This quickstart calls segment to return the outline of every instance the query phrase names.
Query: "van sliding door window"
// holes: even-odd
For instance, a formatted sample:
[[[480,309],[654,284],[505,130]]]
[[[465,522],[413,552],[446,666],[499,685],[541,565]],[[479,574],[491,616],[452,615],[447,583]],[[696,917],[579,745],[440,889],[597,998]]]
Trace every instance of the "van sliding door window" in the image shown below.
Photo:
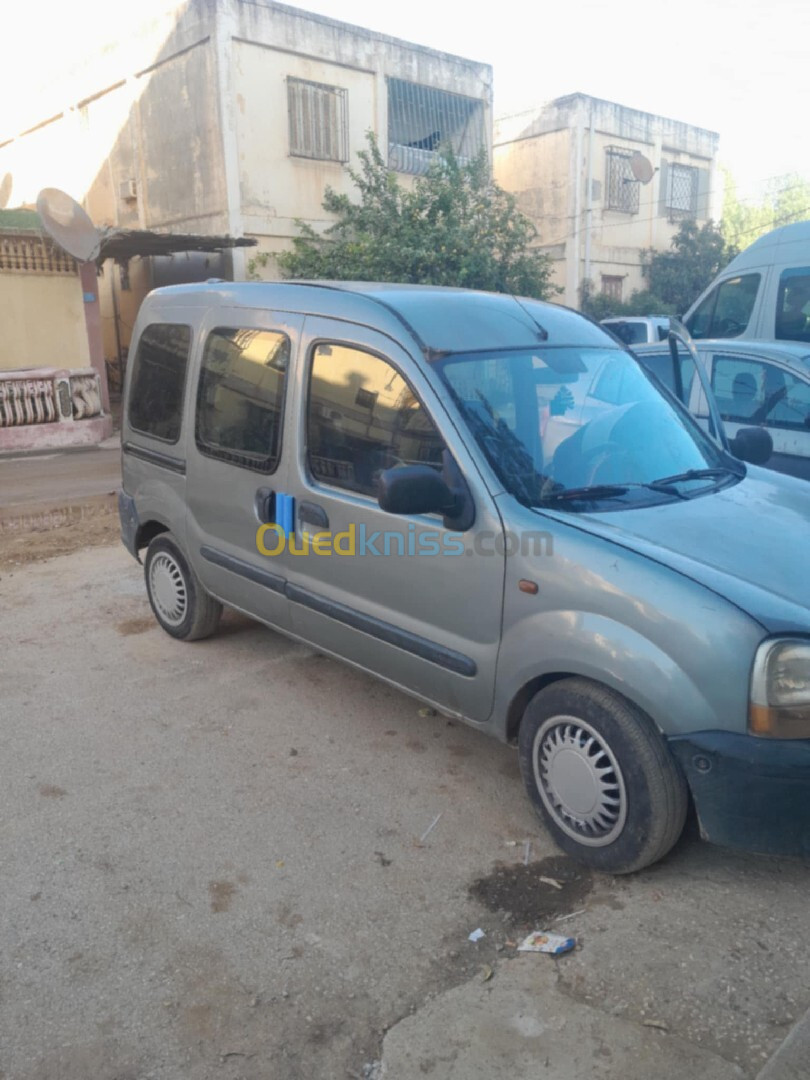
[[[338,487],[376,497],[379,475],[384,469],[403,464],[428,464],[441,471],[444,442],[415,394],[399,372],[384,360],[360,350],[341,345],[322,344],[315,347],[312,360],[307,417],[308,462],[311,473],[317,479]]]
[[[133,430],[169,443],[176,443],[180,435],[186,371],[191,341],[191,330],[189,326],[173,324],[151,324],[144,329],[138,345],[129,395],[129,423]]]
[[[290,341],[283,333],[254,329],[218,328],[208,336],[201,365],[196,412],[196,443],[201,452],[242,467],[265,473],[274,472],[280,455],[283,406],[290,353]]]

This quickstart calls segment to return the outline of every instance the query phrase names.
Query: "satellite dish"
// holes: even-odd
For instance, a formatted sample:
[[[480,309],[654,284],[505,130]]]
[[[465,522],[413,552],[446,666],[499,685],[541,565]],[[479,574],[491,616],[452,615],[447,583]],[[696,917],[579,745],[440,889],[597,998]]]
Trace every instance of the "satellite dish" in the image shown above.
[[[66,193],[56,188],[47,188],[40,191],[37,200],[37,210],[45,230],[53,240],[69,254],[81,262],[90,262],[97,258],[100,250],[101,238],[91,220],[79,203]]]
[[[634,152],[630,160],[630,167],[634,178],[643,184],[649,183],[654,175],[654,169],[649,159],[639,152]]]
[[[5,208],[8,204],[11,195],[12,187],[12,174],[7,172],[0,182],[0,210]]]

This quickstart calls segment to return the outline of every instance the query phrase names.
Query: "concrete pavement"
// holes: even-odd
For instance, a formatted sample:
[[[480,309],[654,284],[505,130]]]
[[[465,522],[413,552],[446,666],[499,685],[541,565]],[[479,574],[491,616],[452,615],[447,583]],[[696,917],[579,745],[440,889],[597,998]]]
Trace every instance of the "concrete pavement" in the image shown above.
[[[368,1075],[382,1058],[386,1080],[526,1078],[756,1077],[771,1059],[769,1080],[795,1080],[804,1067],[798,1020],[810,1005],[810,973],[807,962],[809,867],[789,860],[747,858],[705,846],[688,835],[666,861],[629,879],[581,873],[557,853],[533,817],[521,789],[514,752],[439,716],[422,716],[415,701],[230,613],[214,639],[192,645],[175,642],[156,627],[145,600],[141,569],[119,546],[86,551],[0,574],[3,753],[0,757],[0,866],[5,900],[0,908],[0,1073],[12,1080],[276,1080],[337,1080]],[[581,947],[565,957],[515,956],[513,944],[523,932],[561,916]],[[480,886],[496,877],[515,886],[496,892]],[[562,880],[562,891],[540,882],[548,873]],[[477,926],[487,934],[477,945],[467,939]]]
[[[480,979],[451,990],[395,1026],[384,1039],[380,1077],[389,1080],[506,1080],[541,1077],[556,1080],[676,1080],[742,1080],[746,1073],[738,1066],[688,1040],[669,1033],[663,1021],[647,1021],[661,1026],[645,1026],[644,1020],[626,1020],[605,1009],[584,1004],[559,989],[559,962],[542,955],[525,955],[500,966],[494,978],[483,984]]]
[[[120,457],[120,439],[116,434],[98,447],[68,451],[57,451],[0,458],[0,513],[8,518],[38,505],[72,505],[88,497],[106,495],[120,487],[121,479]]]

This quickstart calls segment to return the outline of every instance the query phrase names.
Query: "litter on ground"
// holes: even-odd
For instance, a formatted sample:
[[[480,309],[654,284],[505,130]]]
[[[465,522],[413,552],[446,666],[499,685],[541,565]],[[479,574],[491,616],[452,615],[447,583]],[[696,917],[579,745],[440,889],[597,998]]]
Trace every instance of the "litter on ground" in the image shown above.
[[[518,952],[540,952],[555,955],[561,955],[568,952],[576,946],[576,939],[557,935],[542,931],[536,931],[526,937],[518,947]]]

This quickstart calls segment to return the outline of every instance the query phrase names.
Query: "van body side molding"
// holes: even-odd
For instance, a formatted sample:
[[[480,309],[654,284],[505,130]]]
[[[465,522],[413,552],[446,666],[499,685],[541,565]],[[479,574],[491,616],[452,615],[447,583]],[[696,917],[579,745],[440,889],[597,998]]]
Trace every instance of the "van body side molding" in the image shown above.
[[[360,631],[462,676],[473,677],[477,672],[476,662],[465,655],[369,615],[288,582],[286,586],[286,595],[290,600]]]
[[[164,468],[182,475],[186,475],[186,460],[175,458],[152,449],[127,442],[123,444],[122,449],[124,453]]]
[[[249,563],[207,546],[201,546],[200,551],[201,556],[209,562],[244,577],[277,593],[284,593],[286,581],[283,577],[258,568]]]

